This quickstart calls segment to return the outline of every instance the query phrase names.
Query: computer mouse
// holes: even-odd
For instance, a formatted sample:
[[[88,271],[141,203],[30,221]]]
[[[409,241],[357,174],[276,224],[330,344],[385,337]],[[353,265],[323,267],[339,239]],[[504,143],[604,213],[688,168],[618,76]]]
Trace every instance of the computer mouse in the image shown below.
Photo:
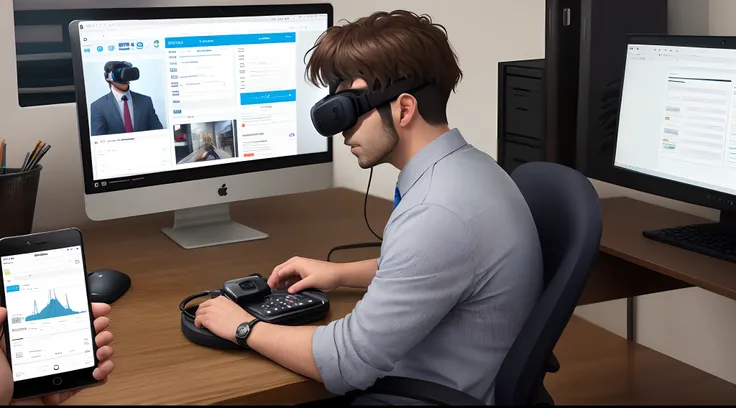
[[[116,270],[108,269],[102,269],[90,272],[87,277],[90,294],[90,300],[93,302],[100,302],[109,304],[114,302],[127,292],[131,283],[130,276]]]

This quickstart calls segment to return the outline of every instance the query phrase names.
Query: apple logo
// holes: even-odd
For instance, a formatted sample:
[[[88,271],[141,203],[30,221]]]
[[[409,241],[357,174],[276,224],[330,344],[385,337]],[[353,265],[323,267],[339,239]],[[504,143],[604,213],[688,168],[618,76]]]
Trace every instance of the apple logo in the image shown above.
[[[227,188],[226,184],[223,184],[218,190],[218,195],[222,197],[227,196]]]

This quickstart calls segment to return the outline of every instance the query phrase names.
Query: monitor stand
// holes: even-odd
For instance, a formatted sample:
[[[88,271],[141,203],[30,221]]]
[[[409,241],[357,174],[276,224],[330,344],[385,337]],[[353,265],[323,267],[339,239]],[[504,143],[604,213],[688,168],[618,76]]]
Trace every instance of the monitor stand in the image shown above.
[[[229,204],[218,204],[175,211],[174,227],[164,227],[161,231],[184,249],[192,249],[268,238],[267,234],[233,221],[230,217]]]

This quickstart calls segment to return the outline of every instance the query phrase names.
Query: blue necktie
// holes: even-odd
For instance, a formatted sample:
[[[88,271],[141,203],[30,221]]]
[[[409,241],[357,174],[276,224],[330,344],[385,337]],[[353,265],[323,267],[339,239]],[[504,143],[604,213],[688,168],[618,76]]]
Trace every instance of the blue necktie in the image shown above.
[[[401,197],[399,189],[397,184],[395,189],[394,204],[393,208],[395,209],[399,204],[401,200]]]

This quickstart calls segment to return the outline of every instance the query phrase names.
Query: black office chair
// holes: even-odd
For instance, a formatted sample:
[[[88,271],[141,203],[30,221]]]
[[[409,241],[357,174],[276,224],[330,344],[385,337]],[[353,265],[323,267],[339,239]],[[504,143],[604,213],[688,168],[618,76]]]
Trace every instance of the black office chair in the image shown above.
[[[521,165],[511,175],[528,203],[538,230],[544,258],[544,291],[505,358],[497,374],[495,386],[495,404],[500,405],[555,405],[543,384],[545,374],[559,371],[559,365],[553,351],[579,300],[599,249],[602,227],[602,220],[597,193],[587,178],[573,169],[553,163],[535,162]],[[388,376],[378,380],[374,385],[360,394],[368,393],[406,397],[438,405],[485,405],[482,401],[451,388],[425,381]]]

